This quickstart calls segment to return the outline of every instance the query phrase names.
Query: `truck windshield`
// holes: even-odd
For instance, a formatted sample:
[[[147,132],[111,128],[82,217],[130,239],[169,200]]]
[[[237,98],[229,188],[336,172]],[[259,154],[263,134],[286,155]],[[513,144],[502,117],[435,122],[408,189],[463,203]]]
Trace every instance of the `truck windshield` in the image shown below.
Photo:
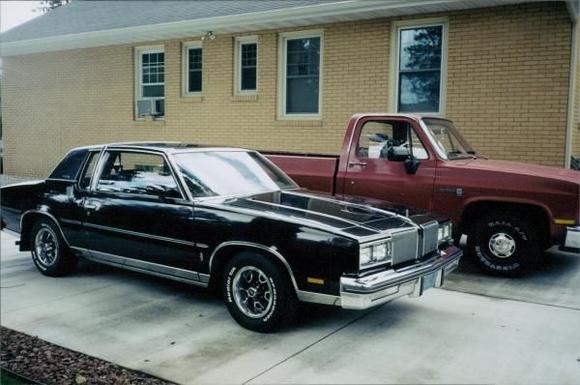
[[[208,151],[206,152],[193,152],[179,153],[174,155],[179,171],[183,175],[185,182],[193,197],[229,196],[238,195],[247,195],[272,191],[297,188],[297,186],[286,174],[263,158],[260,154],[255,152],[239,151]]]
[[[423,121],[428,129],[428,135],[432,138],[433,145],[437,147],[439,153],[447,159],[451,160],[455,159],[474,158],[477,154],[466,140],[461,135],[455,127],[452,122],[445,120],[430,118],[424,118]]]

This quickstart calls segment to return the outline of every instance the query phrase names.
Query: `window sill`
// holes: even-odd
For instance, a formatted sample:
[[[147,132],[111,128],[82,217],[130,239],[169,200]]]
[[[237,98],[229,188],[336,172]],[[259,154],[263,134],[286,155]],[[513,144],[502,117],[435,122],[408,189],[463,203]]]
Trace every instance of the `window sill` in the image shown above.
[[[312,118],[310,119],[281,119],[275,120],[274,125],[282,127],[323,127],[323,120],[320,118]]]
[[[164,116],[163,118],[158,118],[154,119],[150,118],[135,118],[133,122],[140,126],[143,125],[160,126],[160,125],[164,126],[166,123]]]
[[[197,94],[186,94],[182,95],[181,101],[195,103],[199,103],[203,102],[203,95]]]
[[[237,94],[232,96],[232,101],[235,102],[254,102],[258,101],[258,95],[256,94]]]

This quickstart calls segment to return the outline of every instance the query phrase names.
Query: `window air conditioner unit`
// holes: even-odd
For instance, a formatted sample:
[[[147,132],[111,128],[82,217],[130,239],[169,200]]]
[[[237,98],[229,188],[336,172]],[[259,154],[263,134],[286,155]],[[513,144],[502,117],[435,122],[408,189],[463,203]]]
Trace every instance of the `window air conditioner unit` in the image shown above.
[[[141,99],[137,101],[137,113],[138,117],[144,117],[148,116],[157,117],[162,117],[164,114],[164,98],[156,98],[154,99]]]

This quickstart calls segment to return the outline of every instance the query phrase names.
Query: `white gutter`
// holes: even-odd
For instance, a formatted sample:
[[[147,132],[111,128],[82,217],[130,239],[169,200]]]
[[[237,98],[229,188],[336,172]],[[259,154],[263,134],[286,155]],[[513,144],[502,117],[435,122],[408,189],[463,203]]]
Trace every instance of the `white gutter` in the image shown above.
[[[572,23],[571,50],[571,54],[569,76],[569,88],[567,112],[567,121],[565,139],[565,153],[564,168],[570,168],[571,164],[573,131],[574,127],[574,114],[576,95],[576,76],[578,61],[578,47],[580,30],[578,27],[578,18],[576,14],[574,21]]]
[[[201,36],[210,30],[217,34],[265,30],[279,28],[286,28],[324,23],[373,18],[389,16],[395,16],[502,5],[529,2],[529,0],[369,0],[362,1],[346,0],[344,1],[292,8],[202,19],[172,22],[113,29],[54,36],[43,38],[19,41],[0,43],[0,56],[4,57],[34,53],[103,46],[138,43]]]

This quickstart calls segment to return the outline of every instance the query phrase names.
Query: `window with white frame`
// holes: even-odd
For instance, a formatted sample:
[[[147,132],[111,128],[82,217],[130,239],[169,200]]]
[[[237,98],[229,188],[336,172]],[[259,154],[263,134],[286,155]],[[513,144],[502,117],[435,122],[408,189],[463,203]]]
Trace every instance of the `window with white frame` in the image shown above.
[[[185,43],[183,47],[183,56],[184,66],[183,70],[184,76],[184,95],[201,95],[203,90],[203,50],[201,42],[193,42],[191,43]]]
[[[165,60],[163,47],[155,47],[153,48],[137,48],[136,53],[136,61],[137,67],[136,72],[138,80],[137,83],[137,113],[138,117],[151,116],[164,116],[164,106]]]
[[[257,37],[253,36],[236,37],[235,62],[235,74],[236,94],[255,94],[257,90],[257,74],[258,48]]]
[[[445,23],[440,23],[419,25],[399,25],[396,30],[397,61],[396,76],[396,108],[397,112],[427,112],[442,113],[443,97],[445,57]]]
[[[280,39],[282,69],[281,74],[281,115],[285,117],[320,117],[322,53],[323,49],[323,36],[321,32],[301,32],[281,34]]]

